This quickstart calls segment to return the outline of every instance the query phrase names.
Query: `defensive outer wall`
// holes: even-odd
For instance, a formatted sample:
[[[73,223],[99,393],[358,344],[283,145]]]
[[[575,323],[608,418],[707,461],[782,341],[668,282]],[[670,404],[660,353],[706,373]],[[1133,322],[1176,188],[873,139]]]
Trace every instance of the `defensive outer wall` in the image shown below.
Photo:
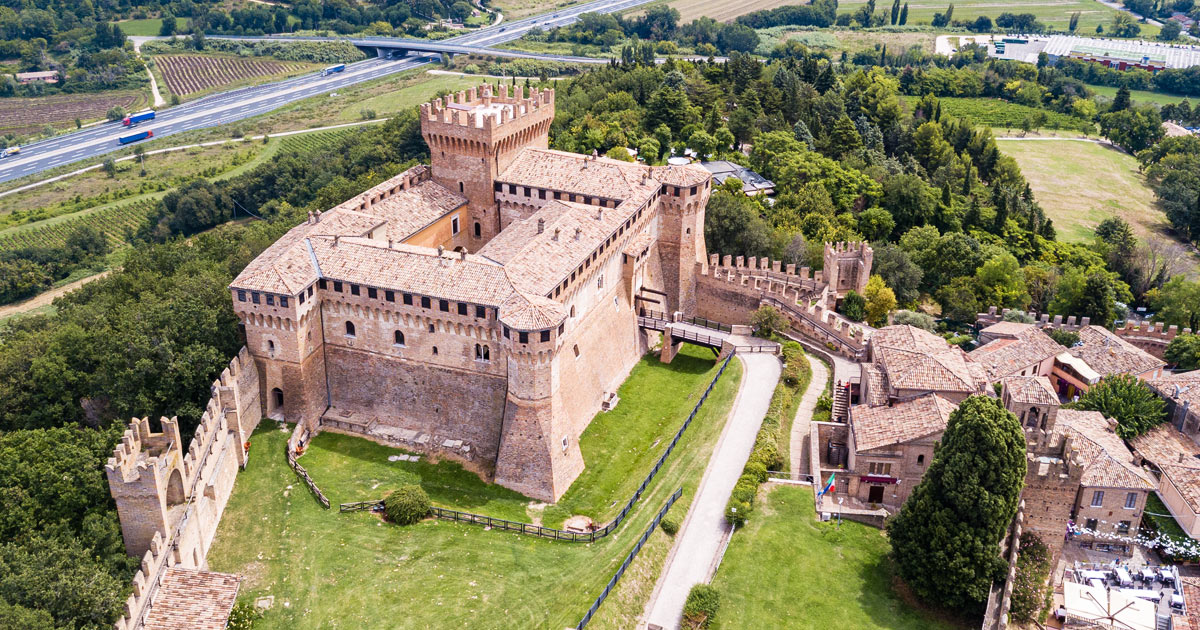
[[[1154,356],[1162,359],[1167,346],[1178,334],[1189,334],[1193,332],[1188,326],[1181,329],[1175,325],[1168,326],[1160,322],[1129,320],[1122,327],[1113,330],[1114,334]],[[1029,313],[1034,319],[1034,324],[1040,328],[1050,328],[1071,331],[1076,331],[1090,325],[1090,318],[1070,316],[1065,318],[1060,315],[1051,316],[1046,314]],[[977,314],[977,325],[982,328],[1001,321],[1012,309],[993,307],[986,312]]]
[[[176,419],[160,419],[161,432],[152,432],[149,419],[133,419],[105,467],[111,492],[116,502],[127,553],[143,560],[133,579],[133,594],[126,600],[123,615],[115,625],[115,630],[136,630],[155,601],[154,597],[164,573],[171,567],[207,570],[206,558],[238,473],[246,464],[249,453],[249,438],[261,419],[258,371],[244,347],[212,385],[211,395],[194,436],[185,451]]]

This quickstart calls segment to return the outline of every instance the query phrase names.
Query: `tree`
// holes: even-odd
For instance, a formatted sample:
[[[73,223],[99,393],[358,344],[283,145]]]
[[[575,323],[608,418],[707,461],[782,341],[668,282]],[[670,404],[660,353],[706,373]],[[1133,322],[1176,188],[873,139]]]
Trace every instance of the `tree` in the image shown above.
[[[760,206],[754,201],[742,194],[734,194],[724,191],[715,191],[710,198],[706,211],[705,222],[705,239],[710,252],[734,255],[755,256],[768,255],[771,251],[771,230],[760,214]]]
[[[1069,20],[1069,32],[1074,33],[1077,29],[1081,13],[1077,11],[1072,13]]]
[[[109,121],[115,121],[122,120],[126,116],[126,112],[122,106],[115,106],[106,111],[106,119]]]
[[[1127,12],[1115,12],[1110,24],[1110,32],[1114,37],[1131,38],[1137,37],[1140,33],[1140,26],[1135,19]]]
[[[900,25],[906,25],[908,14],[908,3],[906,2],[902,7],[898,23]]]
[[[1109,109],[1110,112],[1116,112],[1126,110],[1131,107],[1131,94],[1129,88],[1122,84],[1119,88]]]
[[[890,243],[875,248],[871,273],[880,276],[887,286],[891,287],[898,302],[903,305],[910,305],[915,303],[920,296],[919,290],[923,273],[920,267],[915,264],[909,254],[898,246]]]
[[[1155,310],[1158,319],[1168,324],[1200,331],[1200,282],[1194,281],[1182,276],[1177,276],[1167,281],[1161,288],[1153,289],[1147,292],[1146,299]]]
[[[1052,339],[1060,345],[1069,348],[1080,342],[1080,337],[1078,332],[1056,328],[1044,328],[1043,331]]]
[[[973,322],[980,311],[980,306],[975,292],[973,279],[966,276],[954,278],[950,283],[939,288],[936,293],[936,297],[942,308],[942,315],[958,322]]]
[[[1178,21],[1169,19],[1164,22],[1157,39],[1164,41],[1174,41],[1178,39],[1182,31],[1182,27]]]
[[[1003,578],[1007,566],[997,549],[1016,513],[1026,471],[1025,438],[1017,419],[997,398],[977,395],[966,398],[951,415],[928,469],[902,509],[887,526],[899,574],[918,596],[936,605],[955,610],[980,607],[987,598],[991,584]]]
[[[768,339],[773,338],[780,331],[786,330],[789,326],[788,321],[780,311],[768,305],[762,305],[752,314],[751,321],[755,336]]]
[[[115,161],[110,157],[104,160],[102,164],[102,168],[109,177],[111,178],[115,177],[116,173],[116,168]]]
[[[635,162],[636,160],[626,147],[613,147],[605,153],[605,157],[606,157],[620,161],[629,162]]]
[[[1126,109],[1106,114],[1100,117],[1102,135],[1131,152],[1136,153],[1152,146],[1165,135],[1160,114],[1153,107],[1143,107],[1135,109]]]
[[[205,49],[206,41],[203,30],[200,26],[193,24],[193,32],[191,42],[193,49],[198,51]]]
[[[870,241],[886,241],[894,230],[895,222],[887,210],[877,207],[871,207],[858,215],[858,231]]]
[[[860,322],[864,320],[866,316],[866,302],[862,295],[851,289],[842,300],[839,306],[838,311],[847,318],[853,321]]]
[[[1168,345],[1164,353],[1164,360],[1174,365],[1180,370],[1191,370],[1200,368],[1200,334],[1187,333],[1176,336]]]
[[[450,6],[450,17],[454,20],[461,23],[465,23],[466,20],[471,17],[473,10],[471,5],[465,1],[459,0],[459,1]]]
[[[1025,308],[1029,303],[1030,297],[1026,289],[1022,271],[1018,262],[1012,254],[1006,252],[997,255],[983,263],[976,271],[975,278],[978,294],[984,306],[996,306],[1012,308]]]
[[[386,496],[384,500],[384,513],[388,520],[399,525],[409,525],[420,521],[428,515],[430,508],[430,500],[425,491],[418,484],[407,484],[401,486]]]
[[[923,329],[929,332],[934,332],[936,329],[935,321],[933,317],[927,314],[906,310],[899,310],[894,313],[892,321],[894,325],[908,325]]]
[[[689,147],[696,152],[699,158],[703,160],[715,152],[717,145],[717,141],[712,135],[701,129],[695,132],[689,137],[688,142]]]
[[[894,0],[893,4],[891,8],[890,17],[890,25],[896,25],[898,21],[901,8],[900,0]]]
[[[649,165],[657,163],[661,152],[661,148],[657,139],[650,136],[646,136],[641,139],[638,144],[638,155]]]
[[[159,36],[173,36],[176,32],[177,24],[175,16],[168,11],[163,11],[161,18],[161,26],[159,32]]]
[[[1127,374],[1118,374],[1104,379],[1084,393],[1078,401],[1065,405],[1066,408],[1096,411],[1117,421],[1116,434],[1123,439],[1130,440],[1150,430],[1167,420],[1165,402],[1137,377]]]
[[[865,321],[871,326],[882,326],[886,321],[886,317],[896,306],[896,299],[893,290],[888,288],[880,276],[871,275],[864,289],[863,296],[865,300]]]

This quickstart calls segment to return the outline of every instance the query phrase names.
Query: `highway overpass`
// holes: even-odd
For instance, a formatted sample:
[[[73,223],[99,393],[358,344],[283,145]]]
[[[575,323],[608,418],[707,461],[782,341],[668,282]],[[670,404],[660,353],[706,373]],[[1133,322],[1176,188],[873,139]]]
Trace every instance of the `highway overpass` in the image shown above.
[[[221,39],[247,41],[345,41],[373,56],[391,58],[397,58],[417,53],[464,54],[497,57],[536,59],[552,61],[576,63],[603,64],[610,62],[610,58],[584,57],[530,52],[460,43],[453,40],[433,40],[387,37],[329,37],[307,36],[294,37],[288,36],[234,36],[212,35],[207,39]]]

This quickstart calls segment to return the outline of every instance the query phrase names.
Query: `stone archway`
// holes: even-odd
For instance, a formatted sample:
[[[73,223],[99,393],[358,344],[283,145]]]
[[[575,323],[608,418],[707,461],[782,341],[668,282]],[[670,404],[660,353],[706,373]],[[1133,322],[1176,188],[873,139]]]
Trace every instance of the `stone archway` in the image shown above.
[[[168,481],[166,498],[168,507],[183,503],[186,498],[185,491],[183,483],[182,474],[179,468],[174,468],[171,473]]]

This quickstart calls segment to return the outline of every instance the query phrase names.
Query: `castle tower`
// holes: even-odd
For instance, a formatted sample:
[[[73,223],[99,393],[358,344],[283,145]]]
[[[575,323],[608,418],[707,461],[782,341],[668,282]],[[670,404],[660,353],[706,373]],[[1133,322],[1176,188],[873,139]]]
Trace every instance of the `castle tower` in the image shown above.
[[[123,538],[128,555],[139,558],[148,551],[156,533],[164,537],[169,534],[169,508],[185,501],[186,487],[182,463],[182,446],[177,420],[162,418],[162,433],[151,433],[148,418],[132,420],[128,429],[106,464],[105,470],[111,494],[116,502]]]
[[[1055,450],[1057,456],[1027,452],[1027,473],[1021,497],[1025,504],[1025,529],[1036,533],[1051,551],[1052,566],[1056,566],[1064,545],[1067,527],[1075,504],[1083,472],[1083,464],[1080,460],[1078,449],[1072,446],[1070,437],[1058,436],[1057,444],[1048,445]]]
[[[556,394],[558,386],[559,325],[566,319],[561,306],[549,299],[515,295],[501,307],[500,320],[503,326],[504,349],[508,358],[508,384],[503,423],[495,470],[495,482],[533,498],[551,502],[556,501],[583,470],[584,464],[576,435],[571,434],[561,400]]]
[[[469,219],[456,244],[475,252],[501,230],[500,218],[494,192],[494,183],[498,174],[504,171],[523,148],[547,148],[549,128],[554,117],[554,91],[533,89],[527,95],[523,87],[514,87],[511,94],[507,85],[501,85],[494,96],[492,86],[486,84],[421,105],[420,112],[422,134],[430,149],[433,180],[446,188],[467,197]]]
[[[840,300],[851,290],[862,293],[869,279],[873,261],[873,250],[867,242],[850,243],[840,242],[836,243],[824,243],[824,263],[823,278]]]
[[[705,208],[711,192],[711,178],[707,171],[689,166],[654,167],[651,175],[657,180],[663,182],[659,216],[658,243],[668,313],[680,311],[689,316],[696,315],[696,276],[706,262],[707,254],[704,236]]]
[[[1000,397],[1004,406],[1017,417],[1026,436],[1027,450],[1037,455],[1047,454],[1048,449],[1052,449],[1052,441],[1060,402],[1048,378],[1041,376],[1014,376],[1003,379]],[[1059,453],[1050,453],[1056,457]]]

